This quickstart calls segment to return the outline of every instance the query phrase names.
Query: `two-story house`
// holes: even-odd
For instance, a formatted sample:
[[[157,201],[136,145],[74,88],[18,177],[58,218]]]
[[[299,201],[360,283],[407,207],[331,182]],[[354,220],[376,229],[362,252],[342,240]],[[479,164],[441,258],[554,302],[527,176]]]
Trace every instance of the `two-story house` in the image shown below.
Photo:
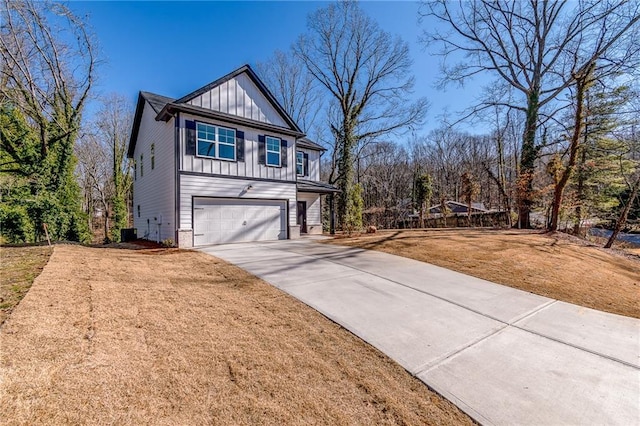
[[[134,164],[133,205],[134,226],[140,237],[155,241],[174,240],[180,248],[223,243],[296,238],[305,233],[318,234],[322,232],[321,195],[336,191],[336,187],[320,182],[320,157],[325,149],[308,139],[249,66],[245,66],[179,99],[175,99],[140,91],[127,154]]]

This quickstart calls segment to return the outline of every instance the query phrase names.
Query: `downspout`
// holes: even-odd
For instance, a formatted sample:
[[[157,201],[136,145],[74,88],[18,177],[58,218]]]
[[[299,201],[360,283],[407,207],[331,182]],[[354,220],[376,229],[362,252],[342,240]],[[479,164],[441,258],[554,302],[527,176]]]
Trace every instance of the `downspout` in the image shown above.
[[[178,246],[179,239],[180,217],[180,160],[181,149],[180,148],[180,112],[177,112],[174,118],[175,122],[174,129],[174,168],[175,176],[174,183],[175,198],[174,202],[175,214],[174,232],[175,238],[175,245]]]

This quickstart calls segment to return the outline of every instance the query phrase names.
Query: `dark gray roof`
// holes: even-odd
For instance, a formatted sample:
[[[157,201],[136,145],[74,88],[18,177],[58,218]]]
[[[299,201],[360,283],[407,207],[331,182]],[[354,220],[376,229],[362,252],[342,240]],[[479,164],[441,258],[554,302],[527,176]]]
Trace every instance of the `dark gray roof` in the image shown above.
[[[450,200],[445,202],[449,208],[457,206],[466,209],[468,208],[467,204]],[[483,203],[472,203],[471,206],[472,210],[476,210],[482,212],[489,212],[486,208]],[[430,207],[429,206],[429,210],[433,210],[439,212],[440,210],[441,204],[437,204]]]
[[[305,192],[325,194],[340,192],[340,190],[334,186],[330,184],[322,182],[302,179],[297,179],[297,190],[301,192]]]
[[[325,148],[313,141],[305,137],[298,139],[297,144],[300,147],[309,149],[322,151],[326,151],[326,148]]]
[[[174,101],[174,99],[164,96],[148,92],[142,91],[141,90],[140,94],[151,106],[157,115],[161,111],[166,104]]]
[[[129,143],[128,151],[127,154],[129,158],[132,158],[137,140],[141,120],[145,104],[147,101],[157,115],[164,107],[164,106],[173,101],[171,98],[155,94],[148,92],[140,91],[138,97]]]

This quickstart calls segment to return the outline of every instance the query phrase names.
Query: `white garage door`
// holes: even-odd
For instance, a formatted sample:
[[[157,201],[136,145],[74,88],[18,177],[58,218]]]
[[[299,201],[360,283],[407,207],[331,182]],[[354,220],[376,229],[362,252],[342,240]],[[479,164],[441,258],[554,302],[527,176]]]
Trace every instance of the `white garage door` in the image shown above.
[[[286,239],[286,214],[285,201],[269,200],[224,199],[194,198],[194,246],[237,242],[260,241]]]

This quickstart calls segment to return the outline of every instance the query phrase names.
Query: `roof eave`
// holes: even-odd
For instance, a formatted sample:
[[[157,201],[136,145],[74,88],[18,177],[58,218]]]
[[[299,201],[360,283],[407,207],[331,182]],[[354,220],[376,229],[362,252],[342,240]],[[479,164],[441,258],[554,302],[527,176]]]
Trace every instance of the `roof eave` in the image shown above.
[[[316,151],[320,151],[323,153],[327,151],[327,149],[323,147],[319,146],[312,146],[303,141],[298,140],[298,146],[302,148]]]
[[[144,104],[146,101],[143,96],[141,92],[139,92],[138,99],[136,106],[133,123],[129,140],[127,155],[128,158],[133,158],[141,121],[142,115],[144,108]]]

